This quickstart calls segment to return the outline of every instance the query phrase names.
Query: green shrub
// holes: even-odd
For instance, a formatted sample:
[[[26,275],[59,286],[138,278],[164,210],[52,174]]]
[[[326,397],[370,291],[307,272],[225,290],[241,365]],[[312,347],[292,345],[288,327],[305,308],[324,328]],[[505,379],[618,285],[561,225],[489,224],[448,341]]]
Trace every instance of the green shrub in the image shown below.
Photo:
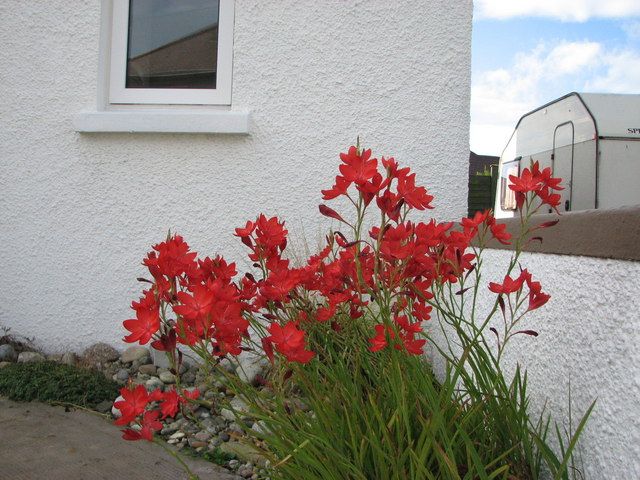
[[[42,362],[40,363],[15,363],[0,370],[0,393],[12,400],[25,401],[60,402],[84,406],[92,408],[104,400],[113,400],[118,394],[118,387],[116,383],[108,379],[101,373],[97,371],[83,369],[53,362]]]

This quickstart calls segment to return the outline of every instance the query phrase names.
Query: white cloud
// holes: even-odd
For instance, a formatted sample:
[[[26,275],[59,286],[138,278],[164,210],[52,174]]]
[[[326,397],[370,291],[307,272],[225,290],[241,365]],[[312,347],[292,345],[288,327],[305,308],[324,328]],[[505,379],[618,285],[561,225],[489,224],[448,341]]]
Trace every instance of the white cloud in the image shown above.
[[[627,35],[629,39],[635,40],[640,39],[640,21],[634,21],[630,22],[626,22],[622,25],[622,29],[624,30]]]
[[[640,15],[640,1],[636,0],[475,0],[475,16],[479,19],[504,19],[516,17],[529,16],[552,18],[563,21],[573,21],[584,22],[591,18],[622,18],[631,16]]]
[[[585,82],[585,90],[607,93],[631,93],[635,94],[640,93],[640,52],[626,50],[608,54],[603,59],[604,67],[604,72],[593,77]]]
[[[557,87],[565,81],[586,74],[595,72],[603,63],[604,48],[599,43],[587,41],[581,42],[563,42],[551,48],[541,43],[531,51],[517,53],[510,69],[499,69],[480,73],[474,77],[471,99],[471,150],[481,154],[499,154],[506,144],[518,120],[522,115],[548,101],[572,90],[583,90],[584,83],[575,84],[566,90],[553,93],[549,96],[549,85]],[[627,78],[620,74],[620,79]]]

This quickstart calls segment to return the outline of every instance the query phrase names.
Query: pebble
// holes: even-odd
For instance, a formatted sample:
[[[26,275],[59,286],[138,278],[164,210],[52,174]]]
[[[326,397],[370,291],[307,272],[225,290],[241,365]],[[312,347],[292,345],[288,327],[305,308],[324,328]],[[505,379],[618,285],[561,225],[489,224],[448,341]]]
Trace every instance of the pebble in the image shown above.
[[[181,377],[181,379],[182,383],[191,385],[195,383],[196,376],[194,372],[191,370],[186,371]]]
[[[113,404],[114,402],[108,400],[104,400],[96,405],[95,410],[101,413],[106,413],[110,411],[111,410],[112,412]]]
[[[150,391],[154,390],[158,388],[163,388],[164,384],[158,377],[151,377],[150,379],[145,382],[145,387]]]
[[[112,414],[115,418],[120,418],[122,415],[119,409],[115,407],[115,403],[125,400],[123,399],[125,398],[120,395],[114,401],[114,405],[111,410]]]
[[[150,364],[144,364],[139,366],[138,371],[139,373],[147,375],[156,375],[157,369],[156,365]]]
[[[219,439],[223,441],[221,442],[227,442],[230,440],[230,436],[228,433],[224,432],[219,435]]]
[[[233,422],[228,426],[228,430],[235,433],[242,434],[244,433],[244,429],[238,424],[235,422]]]
[[[37,352],[21,352],[18,356],[17,362],[22,363],[36,363],[45,361],[47,359],[43,355]]]
[[[218,393],[213,391],[214,390],[207,390],[205,394],[204,393],[204,398],[207,400],[212,400],[218,398]]]
[[[238,365],[236,369],[236,372],[239,378],[244,382],[250,384],[255,385],[259,377],[263,375],[268,363],[267,359],[261,355],[257,355],[249,352],[243,352],[237,357],[238,361]]]
[[[210,411],[207,409],[203,407],[201,407],[196,410],[195,415],[200,419],[206,419],[210,417],[211,415]]]
[[[231,410],[224,408],[220,411],[221,416],[227,420],[232,421],[236,420],[235,419],[235,414]]]
[[[238,460],[234,459],[230,460],[229,460],[228,464],[229,468],[234,469],[238,467],[240,462]]]
[[[257,433],[262,435],[266,433],[267,432],[266,423],[261,420],[253,424],[252,429],[253,430]]]
[[[180,424],[177,422],[173,422],[171,423],[166,425],[162,428],[161,433],[163,435],[167,435],[171,434],[175,432],[180,428]]]
[[[159,380],[164,383],[167,384],[172,384],[176,382],[176,380],[175,375],[168,371],[161,371],[159,374]]]
[[[60,363],[65,364],[71,366],[76,366],[78,359],[76,354],[72,352],[66,352],[61,356],[60,361]]]
[[[192,438],[188,440],[189,446],[195,449],[207,447],[208,443],[206,442],[196,440]]]
[[[9,344],[0,345],[0,361],[5,362],[14,362],[18,359],[18,355],[15,350],[13,346]]]
[[[131,363],[146,356],[150,358],[150,352],[147,347],[137,346],[133,346],[126,349],[120,357],[120,361],[123,363]]]
[[[228,358],[224,358],[220,361],[219,366],[228,372],[231,373],[235,372],[236,367]]]
[[[140,358],[135,360],[131,363],[131,367],[133,371],[136,371],[143,365],[151,364],[151,358],[148,356],[144,356]]]
[[[178,431],[174,433],[168,438],[173,439],[177,440],[185,437],[185,433],[180,431]]]
[[[197,433],[192,437],[197,441],[206,442],[211,438],[211,434],[205,431],[201,431]]]
[[[209,447],[210,450],[214,450],[216,447],[220,446],[223,442],[223,440],[219,437],[217,437],[211,441]]]
[[[82,355],[84,362],[94,366],[99,366],[100,369],[105,364],[117,360],[120,356],[119,352],[111,346],[105,343],[100,342],[92,345],[85,349]]]
[[[117,381],[125,383],[129,378],[129,371],[125,369],[121,369],[115,374],[114,379]]]

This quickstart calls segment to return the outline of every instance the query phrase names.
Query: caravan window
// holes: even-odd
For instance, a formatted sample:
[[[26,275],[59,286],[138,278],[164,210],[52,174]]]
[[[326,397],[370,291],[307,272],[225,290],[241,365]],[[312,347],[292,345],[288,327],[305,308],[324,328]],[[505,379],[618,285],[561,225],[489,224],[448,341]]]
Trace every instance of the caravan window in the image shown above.
[[[500,179],[500,202],[502,210],[509,211],[516,210],[517,205],[516,204],[515,192],[508,188],[512,183],[509,179],[509,175],[518,176],[519,174],[519,160],[515,160],[503,164]]]

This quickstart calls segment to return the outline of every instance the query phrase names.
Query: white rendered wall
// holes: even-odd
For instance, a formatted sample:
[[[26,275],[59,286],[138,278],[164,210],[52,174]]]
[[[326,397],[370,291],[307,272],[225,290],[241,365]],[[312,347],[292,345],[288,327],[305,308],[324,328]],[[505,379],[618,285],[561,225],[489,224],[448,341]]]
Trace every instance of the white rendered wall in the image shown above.
[[[540,335],[536,338],[523,335],[514,337],[507,349],[506,370],[512,372],[517,362],[528,369],[532,410],[537,416],[546,401],[548,410],[560,421],[568,419],[569,387],[571,392],[574,427],[594,399],[598,401],[581,440],[584,479],[640,479],[640,425],[638,421],[638,401],[640,394],[640,263],[596,258],[541,254],[522,254],[520,262],[523,268],[528,268],[551,297],[548,303],[525,318],[522,328],[536,330]],[[483,282],[502,282],[511,253],[504,250],[486,250],[483,264]],[[484,285],[480,312],[488,312],[496,298]]]
[[[120,322],[130,316],[129,304],[140,293],[135,278],[143,273],[140,262],[152,243],[162,240],[169,228],[182,234],[197,251],[209,254],[220,252],[232,260],[246,257],[232,230],[262,211],[284,217],[295,238],[305,235],[313,246],[319,237],[319,189],[330,187],[337,170],[338,152],[354,142],[357,135],[379,155],[391,155],[414,168],[420,181],[429,185],[444,218],[460,217],[466,211],[470,77],[471,1],[279,1],[240,0],[236,4],[233,93],[233,109],[252,111],[250,136],[175,134],[80,134],[73,131],[72,116],[96,104],[100,6],[98,0],[34,2],[0,1],[0,254],[0,324],[19,334],[31,336],[48,351],[79,350],[95,341],[119,342],[124,333]]]

